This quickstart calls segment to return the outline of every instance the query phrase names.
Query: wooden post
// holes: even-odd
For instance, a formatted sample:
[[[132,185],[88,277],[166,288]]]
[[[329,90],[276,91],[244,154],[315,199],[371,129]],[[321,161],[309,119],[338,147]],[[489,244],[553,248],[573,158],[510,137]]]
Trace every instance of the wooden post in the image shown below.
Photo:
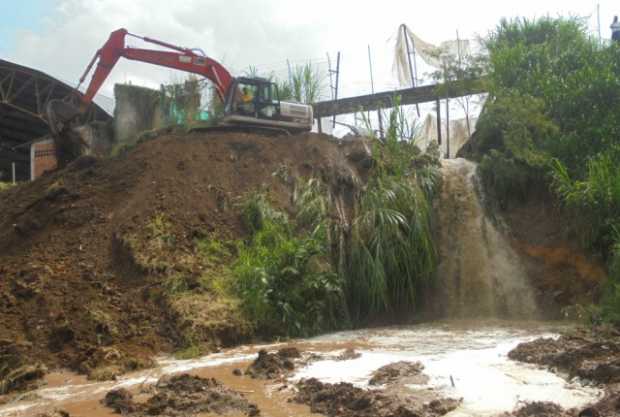
[[[374,80],[373,76],[372,59],[370,45],[368,45],[368,50],[369,68],[370,72],[371,88],[371,93],[374,94]],[[379,136],[382,140],[383,138],[383,124],[381,110],[380,106],[377,110],[379,129]]]
[[[287,59],[288,76],[289,82],[292,88],[293,81],[293,77],[291,65],[289,59]]]
[[[16,166],[14,162],[11,163],[12,169],[12,182],[14,186],[16,183]]]
[[[401,25],[403,31],[403,35],[405,39],[407,53],[408,63],[411,79],[412,86],[414,89],[417,85],[416,84],[417,68],[415,74],[412,62],[411,55],[412,54],[406,24]],[[416,109],[418,118],[420,117],[420,113],[419,104],[416,103]]]
[[[322,127],[321,118],[320,116],[318,117],[317,118],[318,131],[320,134],[324,132],[322,132]]]
[[[337,54],[336,68],[335,73],[335,79],[334,96],[334,100],[338,100],[339,85],[339,81],[340,77],[339,78],[340,62],[341,55],[340,50]],[[336,116],[334,113],[332,121],[332,129],[335,128],[336,124]]]
[[[437,132],[437,136],[438,144],[440,148],[440,154],[441,152],[442,137],[441,120],[441,104],[439,99],[437,99],[436,102],[436,114]]]

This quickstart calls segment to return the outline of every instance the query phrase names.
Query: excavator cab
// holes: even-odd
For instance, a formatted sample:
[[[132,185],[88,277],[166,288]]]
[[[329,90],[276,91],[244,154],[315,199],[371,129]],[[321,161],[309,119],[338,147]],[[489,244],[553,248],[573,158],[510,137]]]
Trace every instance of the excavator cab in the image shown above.
[[[252,78],[240,77],[235,80],[230,91],[230,103],[227,103],[227,112],[231,114],[237,114],[257,118],[266,118],[271,119],[276,118],[279,113],[280,101],[278,95],[277,86],[269,80],[260,78]]]
[[[225,115],[221,124],[230,125],[252,125],[292,131],[301,131],[310,130],[312,126],[312,110],[311,106],[296,103],[282,102],[279,97],[279,92],[276,84],[269,80],[262,78],[239,77],[234,79],[227,95],[225,106]]]

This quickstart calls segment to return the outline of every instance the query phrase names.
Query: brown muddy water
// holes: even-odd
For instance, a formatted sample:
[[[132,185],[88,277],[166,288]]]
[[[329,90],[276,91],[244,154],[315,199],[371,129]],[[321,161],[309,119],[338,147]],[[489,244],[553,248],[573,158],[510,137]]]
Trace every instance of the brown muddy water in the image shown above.
[[[68,373],[54,374],[49,377],[49,385],[28,395],[21,400],[0,407],[0,417],[28,416],[58,408],[68,411],[74,417],[115,415],[99,403],[105,393],[114,388],[125,387],[137,394],[145,391],[163,375],[186,372],[206,377],[214,377],[229,387],[241,392],[261,409],[261,415],[277,417],[312,416],[308,407],[288,402],[293,393],[293,383],[302,378],[314,377],[325,382],[350,382],[361,387],[367,387],[371,373],[382,366],[396,361],[421,361],[430,380],[421,386],[404,386],[413,394],[426,389],[430,394],[463,399],[462,405],[448,416],[492,416],[504,411],[512,410],[519,402],[543,400],[555,402],[565,407],[579,407],[597,399],[603,394],[599,389],[585,385],[576,380],[568,381],[550,372],[535,366],[511,361],[506,354],[519,343],[539,337],[553,337],[570,326],[555,323],[500,321],[448,321],[428,324],[341,332],[294,342],[261,346],[246,346],[192,360],[177,360],[170,358],[160,358],[158,367],[122,377],[117,381],[92,383]],[[275,350],[284,346],[295,346],[307,353],[322,354],[323,360],[312,361],[298,369],[285,380],[275,381],[263,381],[232,375],[235,368],[244,369],[256,355],[259,348]],[[346,348],[354,348],[362,355],[356,359],[341,361],[335,360]]]

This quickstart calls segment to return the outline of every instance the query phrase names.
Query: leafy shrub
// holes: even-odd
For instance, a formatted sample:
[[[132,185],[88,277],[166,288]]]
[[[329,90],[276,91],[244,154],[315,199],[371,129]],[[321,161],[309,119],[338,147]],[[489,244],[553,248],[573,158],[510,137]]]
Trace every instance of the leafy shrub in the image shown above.
[[[273,209],[264,195],[252,195],[243,207],[244,219],[253,232],[249,242],[240,245],[238,258],[233,266],[236,288],[243,302],[243,307],[247,314],[263,332],[274,335],[303,336],[341,327],[346,323],[342,284],[339,275],[335,273],[329,260],[330,250],[327,237],[324,203],[320,202],[324,197],[318,193],[316,180],[309,180],[296,197],[300,208],[295,222],[288,221],[285,214]]]

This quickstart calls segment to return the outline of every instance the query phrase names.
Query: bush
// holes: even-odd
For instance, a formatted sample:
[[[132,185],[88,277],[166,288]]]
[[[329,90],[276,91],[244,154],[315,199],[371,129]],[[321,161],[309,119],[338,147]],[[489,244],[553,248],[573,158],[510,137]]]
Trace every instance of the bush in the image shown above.
[[[310,180],[303,184],[296,197],[299,210],[293,221],[289,221],[286,215],[274,209],[263,195],[252,195],[246,203],[243,212],[246,224],[252,232],[250,240],[239,247],[239,256],[233,266],[234,285],[243,303],[244,310],[262,332],[273,335],[305,336],[324,331],[341,328],[346,325],[346,310],[343,297],[343,285],[340,278],[330,263],[330,246],[327,234],[326,207],[325,196],[318,191],[318,180]]]

